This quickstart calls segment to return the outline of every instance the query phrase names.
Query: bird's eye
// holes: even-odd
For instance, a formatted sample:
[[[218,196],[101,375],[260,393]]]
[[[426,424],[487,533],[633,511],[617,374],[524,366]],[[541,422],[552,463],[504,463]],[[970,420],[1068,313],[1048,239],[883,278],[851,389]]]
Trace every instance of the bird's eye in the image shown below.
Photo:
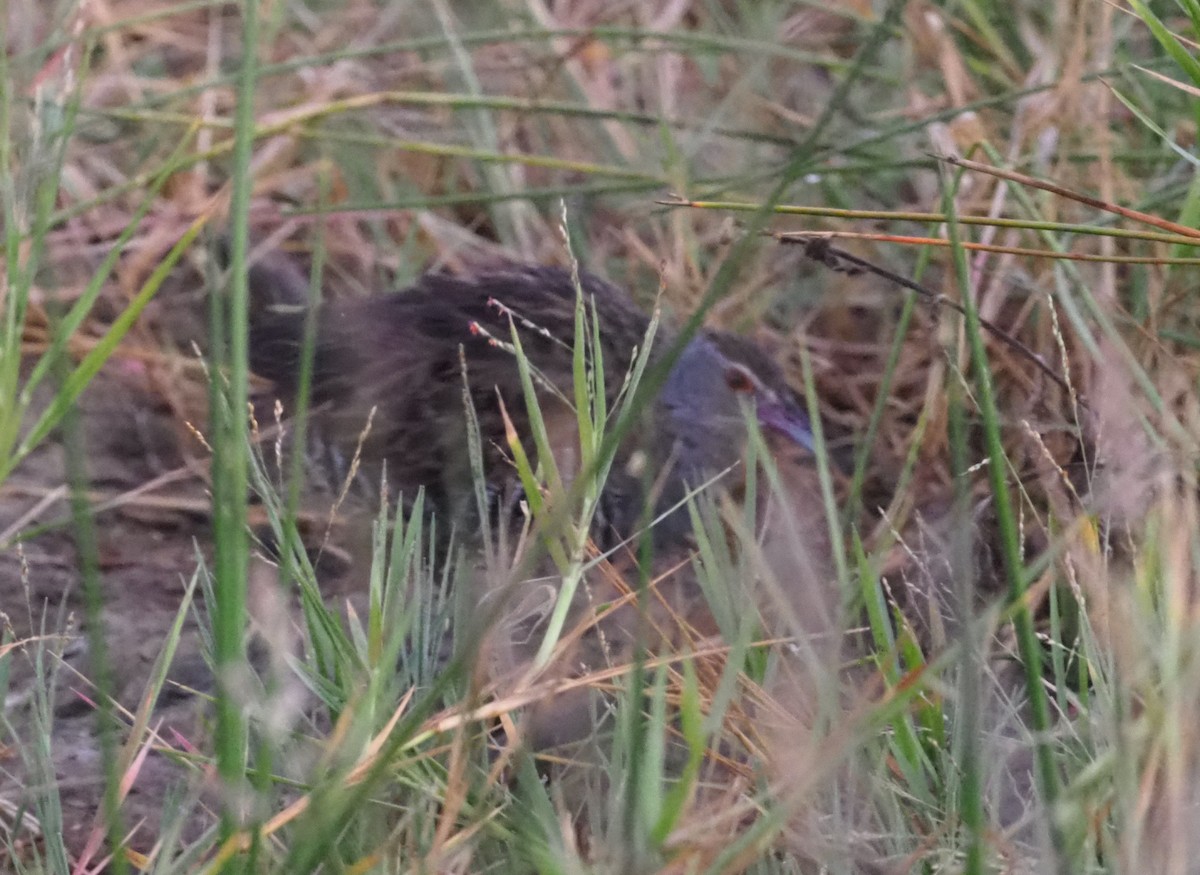
[[[733,392],[741,394],[754,394],[757,389],[757,382],[751,374],[740,366],[729,366],[725,372],[725,380],[727,385]]]

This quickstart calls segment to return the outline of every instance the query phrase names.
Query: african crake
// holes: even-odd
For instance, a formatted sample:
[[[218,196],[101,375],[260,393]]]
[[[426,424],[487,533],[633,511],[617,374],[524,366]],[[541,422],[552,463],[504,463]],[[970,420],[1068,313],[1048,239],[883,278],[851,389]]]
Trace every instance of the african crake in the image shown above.
[[[532,370],[549,443],[564,479],[578,472],[578,424],[571,406],[577,290],[570,271],[551,267],[508,265],[465,276],[429,272],[406,291],[326,302],[318,310],[311,397],[340,439],[353,446],[373,408],[375,412],[364,453],[386,461],[390,486],[408,496],[424,486],[436,511],[462,522],[474,505],[464,400],[463,363],[480,429],[485,474],[491,494],[511,492],[517,478],[508,454],[501,403],[531,456],[533,445],[517,360],[509,343],[514,324]],[[655,514],[676,505],[693,488],[742,460],[747,440],[745,410],[752,410],[772,443],[811,450],[808,417],[778,368],[755,344],[726,332],[704,330],[689,341],[673,365],[660,392],[619,449],[602,497],[593,533],[604,542],[628,536],[642,518],[647,496],[653,496]],[[296,392],[310,284],[294,263],[279,253],[272,253],[251,268],[251,367],[256,373],[274,381],[282,396]],[[588,308],[597,320],[608,410],[612,411],[639,347],[644,344],[650,320],[622,290],[584,271],[577,279]],[[660,537],[676,538],[688,527],[687,513],[677,512],[656,527]],[[663,328],[652,347],[650,366],[662,360],[675,334]]]

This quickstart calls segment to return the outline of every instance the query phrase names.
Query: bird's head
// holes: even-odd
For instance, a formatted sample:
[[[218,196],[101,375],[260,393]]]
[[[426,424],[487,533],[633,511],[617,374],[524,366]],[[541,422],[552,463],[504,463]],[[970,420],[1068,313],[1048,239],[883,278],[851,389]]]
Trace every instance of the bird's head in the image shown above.
[[[735,463],[742,455],[746,442],[746,416],[748,411],[768,437],[772,435],[811,453],[814,445],[809,418],[800,399],[791,390],[778,366],[755,345],[734,335],[718,332],[701,332],[687,344],[674,365],[660,395],[660,408],[666,429],[674,438],[677,464],[686,478],[709,474]]]

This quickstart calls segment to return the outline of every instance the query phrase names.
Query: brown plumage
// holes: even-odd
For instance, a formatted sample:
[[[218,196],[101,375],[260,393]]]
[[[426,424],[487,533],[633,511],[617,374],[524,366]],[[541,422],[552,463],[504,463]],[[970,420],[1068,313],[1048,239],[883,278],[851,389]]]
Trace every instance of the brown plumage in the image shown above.
[[[308,280],[292,261],[273,253],[251,270],[251,364],[285,396],[295,394],[306,320],[315,316],[313,395],[322,427],[352,447],[373,408],[376,412],[364,454],[386,461],[390,486],[408,496],[424,486],[436,512],[467,530],[477,523],[464,403],[463,361],[479,425],[487,490],[496,495],[519,494],[501,413],[501,400],[526,451],[534,453],[517,360],[508,347],[514,325],[531,367],[541,375],[535,389],[557,467],[566,479],[578,474],[578,421],[571,407],[577,288],[569,270],[511,265],[466,276],[427,274],[403,292],[327,302],[314,314],[307,310]],[[813,563],[796,562],[794,553],[806,554],[808,529],[821,530],[805,514],[820,514],[807,457],[812,445],[807,418],[779,368],[756,345],[728,333],[704,330],[688,342],[617,452],[591,533],[603,549],[635,534],[649,502],[658,517],[727,467],[734,470],[722,483],[736,493],[744,478],[740,466],[747,444],[747,414],[756,419],[777,459],[802,463],[780,465],[783,495],[772,495],[763,482],[757,493],[763,510],[758,553],[788,592],[770,604],[770,616],[792,617],[825,629],[836,614],[839,595]],[[718,631],[690,559],[691,521],[686,509],[666,515],[654,528],[654,560],[645,568],[637,551],[614,550],[611,562],[589,568],[572,601],[565,634],[541,681],[574,677],[632,660],[641,646],[657,651],[669,640],[684,648]],[[546,620],[563,595],[553,568],[534,580],[509,578],[510,569],[476,565],[479,626],[461,639],[479,649],[489,673],[502,690],[521,682],[546,636]],[[589,312],[595,312],[610,416],[651,321],[621,289],[585,272],[577,279]],[[535,749],[574,744],[588,737],[597,708],[594,689],[579,689],[542,698],[526,716],[524,735]],[[662,325],[651,350],[649,368],[661,365],[678,334]],[[643,596],[632,597],[640,573],[653,581]],[[750,594],[753,588],[731,580],[735,592]],[[760,607],[747,601],[738,610],[753,611]]]
[[[511,265],[465,277],[431,272],[406,291],[325,303],[317,314],[312,397],[341,439],[352,442],[362,431],[370,410],[376,410],[366,446],[367,455],[386,459],[390,485],[409,496],[424,486],[438,511],[460,521],[469,518],[473,500],[464,404],[463,361],[480,430],[485,472],[492,494],[509,493],[516,479],[508,454],[500,402],[531,456],[530,426],[517,363],[509,344],[515,324],[524,351],[539,376],[537,395],[558,468],[568,478],[578,472],[577,416],[565,399],[574,398],[572,351],[576,320],[576,287],[570,272],[557,268]],[[778,367],[754,345],[727,332],[703,331],[689,342],[668,375],[662,390],[618,452],[601,503],[599,537],[627,536],[642,517],[648,483],[660,475],[655,510],[669,508],[692,488],[741,460],[746,440],[744,405],[752,405],[764,430],[794,444],[809,446],[808,420]],[[309,285],[294,263],[274,253],[251,268],[251,365],[255,372],[274,381],[285,396],[296,391]],[[584,300],[597,319],[609,411],[613,411],[637,351],[643,344],[651,321],[623,291],[586,272],[578,277]],[[650,365],[660,362],[674,335],[664,328],[654,344]],[[677,513],[663,530],[687,526],[686,514]]]

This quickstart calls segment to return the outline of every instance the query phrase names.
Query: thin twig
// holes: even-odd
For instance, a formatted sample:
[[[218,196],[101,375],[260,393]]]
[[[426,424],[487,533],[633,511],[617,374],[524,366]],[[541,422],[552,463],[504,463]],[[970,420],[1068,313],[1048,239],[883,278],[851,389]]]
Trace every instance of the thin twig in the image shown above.
[[[965,308],[957,302],[899,274],[831,245],[827,237],[808,237],[794,235],[778,238],[785,243],[802,244],[807,257],[835,271],[850,274],[871,273],[918,294],[936,306],[947,306],[961,315],[965,315]],[[1039,370],[1070,395],[1070,387],[1066,380],[1051,368],[1041,357],[1020,340],[1005,331],[989,320],[980,317],[980,324],[986,331],[1022,356],[1032,361]],[[1086,402],[1081,398],[1080,403],[1087,407]]]

